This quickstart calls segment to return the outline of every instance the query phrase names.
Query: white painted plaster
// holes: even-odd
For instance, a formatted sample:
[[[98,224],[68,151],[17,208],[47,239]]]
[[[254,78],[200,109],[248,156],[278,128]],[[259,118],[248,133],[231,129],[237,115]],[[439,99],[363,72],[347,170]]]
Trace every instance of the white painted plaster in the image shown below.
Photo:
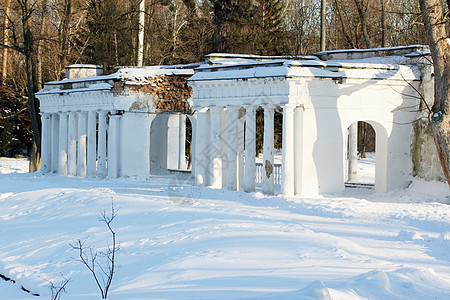
[[[60,116],[59,129],[59,157],[58,172],[61,174],[67,174],[68,151],[68,114],[66,113],[60,113],[59,116]]]
[[[67,169],[68,175],[75,176],[77,175],[77,145],[78,139],[77,130],[78,132],[77,116],[76,112],[70,112],[69,114],[68,131],[68,165]]]
[[[107,121],[107,115],[108,111],[98,111],[98,141],[97,148],[98,146],[97,153],[97,178],[105,178],[107,175],[107,166],[106,162],[107,148],[106,143],[108,126]]]
[[[87,174],[87,112],[78,112],[78,144],[77,167],[77,175],[84,178]]]
[[[88,111],[88,126],[87,131],[88,129],[87,138],[87,175],[90,177],[96,177],[97,171],[97,163],[96,159],[97,151],[97,111]]]
[[[127,142],[121,144],[121,153],[122,171],[124,176],[127,177],[148,178],[150,173],[150,132],[151,124],[155,117],[155,115],[151,115],[144,113],[137,113],[125,112],[122,117],[122,121],[123,131],[127,139]],[[160,142],[155,140],[155,144]]]
[[[264,109],[264,126],[263,149],[263,182],[262,191],[267,194],[274,194],[274,173],[275,169],[274,164],[274,112],[275,106],[271,105],[267,105],[263,107]]]
[[[351,124],[349,128],[348,129],[349,133],[348,134],[348,175],[347,180],[350,182],[355,182],[357,177],[357,162],[358,156],[357,151],[358,137],[357,133],[358,129],[358,123],[356,122],[352,124]]]
[[[51,128],[52,126],[51,133],[51,161],[52,159],[51,166],[51,171],[56,173],[57,171],[58,173],[59,155],[59,114],[55,113],[54,112],[51,116]]]
[[[256,106],[246,106],[245,144],[245,158],[244,181],[244,190],[247,192],[251,192],[255,191],[255,182],[256,168],[255,164],[256,148]]]
[[[51,123],[50,114],[46,113],[43,113],[41,117],[42,121],[41,140],[41,171],[44,172],[50,172],[51,166]]]
[[[283,108],[283,117],[282,152],[282,165],[284,166],[282,170],[282,193],[289,197],[294,195],[294,105],[290,104],[286,104]],[[301,130],[297,132],[300,134]]]

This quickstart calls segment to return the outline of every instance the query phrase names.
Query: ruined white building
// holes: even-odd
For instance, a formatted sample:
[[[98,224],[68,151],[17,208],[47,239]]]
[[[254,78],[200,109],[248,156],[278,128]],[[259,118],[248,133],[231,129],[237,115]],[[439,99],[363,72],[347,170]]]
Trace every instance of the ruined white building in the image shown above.
[[[151,170],[156,171],[162,169],[186,169],[185,152],[185,139],[186,115],[191,116],[191,90],[187,85],[186,79],[194,73],[190,66],[176,67],[120,68],[115,74],[77,78],[80,73],[84,75],[97,75],[100,71],[98,66],[87,65],[73,65],[67,69],[68,78],[60,81],[46,83],[43,89],[36,94],[39,100],[42,118],[42,172],[54,172],[76,176],[85,176],[105,178],[128,177],[148,178]]]
[[[414,125],[420,117],[428,115],[420,111],[420,94],[432,101],[431,69],[419,66],[423,56],[428,54],[423,45],[381,49],[328,51],[297,59],[243,55],[215,54],[208,55],[205,63],[199,66],[178,66],[135,68],[123,68],[111,75],[82,78],[70,78],[57,82],[50,82],[36,95],[40,99],[43,124],[42,137],[42,171],[81,176],[114,177],[147,177],[157,169],[185,169],[186,132],[191,133],[192,172],[196,184],[233,190],[254,191],[256,186],[255,142],[257,109],[264,110],[263,165],[262,191],[271,195],[275,192],[274,133],[274,112],[281,112],[283,117],[282,138],[281,191],[288,196],[343,192],[346,180],[351,180],[355,170],[356,150],[356,122],[363,121],[369,123],[376,132],[376,157],[375,192],[381,192],[407,187],[413,175],[438,178],[439,171],[424,176],[429,165],[425,168],[413,164],[413,158],[425,154],[431,161],[435,160],[423,130],[414,136]],[[185,124],[188,119],[193,131],[186,131]],[[69,74],[76,74],[75,70],[70,69]]]

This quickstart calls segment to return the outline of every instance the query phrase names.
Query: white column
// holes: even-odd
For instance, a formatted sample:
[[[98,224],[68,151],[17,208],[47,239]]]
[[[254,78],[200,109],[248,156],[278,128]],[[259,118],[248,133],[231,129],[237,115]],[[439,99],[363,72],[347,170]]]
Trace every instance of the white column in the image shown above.
[[[290,197],[294,195],[294,105],[286,104],[283,109],[283,121],[282,148],[282,193],[286,196]]]
[[[67,170],[68,168],[67,164],[68,160],[68,114],[66,113],[60,113],[59,116],[60,116],[59,127],[59,161],[58,172],[61,174],[67,174]]]
[[[238,160],[237,164],[238,168],[238,172],[237,170],[238,176],[238,190],[243,192],[244,188],[244,155],[245,145],[244,139],[245,117],[245,110],[244,108],[240,108],[238,112],[237,129],[237,134]]]
[[[68,151],[68,174],[72,176],[76,176],[77,168],[77,142],[78,138],[77,133],[77,116],[75,112],[70,112],[69,115],[69,124]]]
[[[197,144],[196,146],[197,126],[197,116],[191,115],[192,116],[187,116],[187,120],[188,120],[188,118],[191,123],[191,151],[190,156],[191,154],[190,160],[191,170],[191,174],[193,177],[195,173],[196,174],[195,165],[193,162],[195,152],[196,154],[196,150]]]
[[[110,115],[110,123],[108,137],[108,178],[117,178],[119,175],[119,138],[120,120],[121,116],[117,115]]]
[[[87,164],[87,112],[78,112],[78,148],[77,171],[77,175],[81,177],[85,177],[87,172],[86,168]]]
[[[187,116],[182,113],[180,113],[179,118],[179,154],[178,165],[178,169],[185,170],[186,168],[185,148],[186,142],[186,117]]]
[[[58,172],[59,160],[59,114],[55,113],[56,114],[52,114],[51,121],[52,125],[51,140],[52,154],[51,161],[52,159],[51,167],[51,171],[54,172]]]
[[[349,126],[348,153],[348,181],[350,182],[354,182],[356,181],[357,169],[357,122],[356,122]]]
[[[211,187],[220,189],[223,188],[222,183],[222,149],[221,151],[222,144],[221,137],[222,117],[222,113],[223,107],[211,107],[211,119],[212,123],[211,142],[213,148],[211,152],[212,166],[211,178],[210,183]]]
[[[228,121],[227,118],[228,114],[228,110],[226,109],[222,109],[221,114],[221,118],[220,139],[220,155],[222,162],[222,168],[221,172],[222,178],[222,188],[226,188],[227,186],[227,181],[228,155],[227,151],[228,143],[228,130],[226,129],[228,125]]]
[[[239,107],[235,106],[230,106],[232,107],[228,107],[228,141],[227,145],[228,151],[228,158],[227,181],[227,188],[230,190],[236,191],[238,187],[238,178],[237,174],[238,170],[237,164],[238,160],[238,141],[237,137],[238,133],[238,112]]]
[[[304,189],[303,182],[304,184],[304,176],[308,176],[308,174],[304,174],[303,155],[304,155],[303,151],[304,127],[303,121],[304,122],[304,106],[297,106],[294,110],[294,156],[294,193],[297,195],[303,195]]]
[[[251,192],[255,191],[255,178],[256,166],[255,162],[256,150],[256,106],[248,106],[246,109],[246,118],[245,141],[245,163],[244,186],[244,190],[247,192]]]
[[[96,177],[96,163],[97,139],[96,135],[97,125],[97,111],[89,111],[88,116],[88,121],[87,144],[87,175],[90,177]]]
[[[107,125],[107,121],[106,116],[108,112],[106,111],[101,111],[97,114],[99,115],[98,136],[98,140],[97,163],[97,177],[101,178],[105,178],[107,174],[106,157],[107,153],[106,152],[106,139]]]
[[[50,172],[51,166],[51,133],[51,129],[50,114],[48,113],[43,113],[41,119],[42,119],[41,142],[41,172],[45,173]]]
[[[193,163],[195,166],[195,179],[196,185],[206,185],[207,181],[209,161],[208,149],[209,143],[209,133],[208,129],[210,125],[208,121],[209,111],[207,108],[202,108],[197,111],[196,138],[196,146],[195,148],[196,152],[193,158]]]
[[[264,126],[263,149],[263,182],[262,189],[263,193],[268,194],[274,194],[274,105],[268,105],[264,107]]]

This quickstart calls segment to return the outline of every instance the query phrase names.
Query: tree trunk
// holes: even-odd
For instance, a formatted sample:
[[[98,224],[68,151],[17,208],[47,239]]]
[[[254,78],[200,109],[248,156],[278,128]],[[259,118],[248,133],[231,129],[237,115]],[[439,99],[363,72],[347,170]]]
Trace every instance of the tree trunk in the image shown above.
[[[321,36],[320,45],[320,51],[325,51],[326,49],[326,0],[321,0],[321,31],[320,38]]]
[[[37,150],[36,143],[33,143],[32,148],[30,152],[29,173],[34,172],[40,169],[41,163],[41,159],[39,153]]]
[[[61,70],[67,65],[67,59],[69,51],[69,28],[70,24],[71,8],[71,0],[65,0],[64,5],[64,16],[62,28],[61,39],[61,54],[60,58]]]
[[[358,13],[360,17],[361,23],[361,27],[366,46],[367,48],[371,48],[371,44],[368,33],[367,34],[366,19],[366,15],[367,5],[365,8],[364,5],[363,0],[354,0],[357,8]]]
[[[387,29],[386,20],[386,0],[380,0],[381,2],[381,29],[382,33],[381,42],[381,47],[386,47],[386,33]]]
[[[28,100],[28,107],[30,115],[35,146],[33,149],[33,153],[30,158],[30,166],[36,166],[32,168],[37,170],[40,166],[41,136],[41,122],[39,114],[39,103],[34,95],[37,90],[35,67],[34,44],[33,35],[31,29],[31,16],[32,12],[30,8],[30,5],[27,0],[19,0],[18,2],[20,6],[22,15],[23,39],[24,39],[23,48],[23,52],[25,56],[25,61],[27,78]]]
[[[356,46],[352,39],[348,33],[346,24],[348,24],[349,23],[345,21],[343,17],[342,12],[339,1],[338,0],[334,0],[335,6],[336,9],[338,14],[342,29],[343,34],[348,44],[352,48],[356,48]]]
[[[9,17],[9,13],[11,4],[11,0],[7,0],[6,6],[5,9],[4,28],[3,35],[3,43],[4,45],[8,45],[8,33]],[[7,74],[7,68],[8,52],[8,48],[4,46],[3,50],[2,61],[1,77],[1,81],[0,83],[4,84]]]
[[[434,69],[434,103],[430,117],[431,125],[442,169],[446,178],[448,184],[450,185],[450,169],[449,165],[450,155],[450,109],[448,100],[450,97],[450,46],[448,42],[446,28],[446,23],[443,6],[441,0],[419,0],[420,7],[425,27],[426,35],[430,48]]]
[[[138,19],[138,32],[137,53],[137,61],[136,65],[139,66],[143,66],[144,47],[145,21],[145,0],[140,0],[139,4]]]
[[[41,19],[41,23],[39,33],[39,38],[37,42],[36,61],[36,74],[37,90],[41,90],[43,85],[42,70],[42,45],[44,32],[44,28],[46,17],[46,13],[47,1],[49,0],[45,0],[42,6]]]

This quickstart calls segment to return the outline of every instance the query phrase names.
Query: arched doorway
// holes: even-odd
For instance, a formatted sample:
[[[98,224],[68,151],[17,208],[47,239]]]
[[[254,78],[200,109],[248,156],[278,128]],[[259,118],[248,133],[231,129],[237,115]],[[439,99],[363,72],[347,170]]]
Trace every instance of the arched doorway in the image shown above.
[[[359,188],[374,189],[375,185],[376,169],[376,149],[377,137],[374,127],[368,122],[363,121],[353,122],[347,129],[346,142],[346,166],[344,175],[346,188]]]

